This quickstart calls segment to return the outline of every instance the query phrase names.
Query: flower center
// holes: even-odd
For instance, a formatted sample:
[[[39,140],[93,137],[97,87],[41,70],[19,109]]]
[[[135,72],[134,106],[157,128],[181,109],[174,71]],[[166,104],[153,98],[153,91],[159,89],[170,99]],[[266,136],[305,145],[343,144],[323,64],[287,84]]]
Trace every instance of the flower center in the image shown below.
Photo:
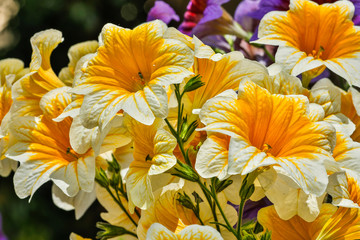
[[[148,81],[146,81],[141,71],[140,70],[137,74],[137,75],[131,77],[134,83],[136,90],[142,90],[146,85]]]
[[[68,156],[67,159],[69,162],[76,161],[78,160],[79,156],[72,148],[68,147],[66,151],[66,155]]]
[[[309,55],[307,56],[312,56],[316,59],[321,59],[322,56],[324,51],[325,51],[325,50],[323,46],[320,46],[319,50],[312,50],[312,52],[307,54]]]

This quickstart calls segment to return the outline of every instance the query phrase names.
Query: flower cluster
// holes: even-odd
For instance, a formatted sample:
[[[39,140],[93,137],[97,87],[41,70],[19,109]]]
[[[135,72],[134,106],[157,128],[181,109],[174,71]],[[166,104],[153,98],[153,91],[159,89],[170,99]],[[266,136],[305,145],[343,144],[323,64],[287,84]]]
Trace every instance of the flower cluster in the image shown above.
[[[308,0],[272,1],[244,1],[238,6],[236,22],[220,5],[228,1],[191,0],[179,29],[169,28],[162,20],[153,20],[130,29],[110,24],[104,26],[97,41],[89,41],[73,45],[68,52],[70,63],[57,74],[52,69],[50,61],[51,53],[63,39],[61,32],[52,29],[36,33],[31,39],[33,54],[28,68],[18,59],[0,60],[0,90],[1,147],[0,174],[7,177],[13,170],[15,193],[21,198],[31,197],[47,181],[53,182],[52,193],[54,204],[65,210],[74,210],[77,219],[83,215],[96,198],[108,212],[100,214],[104,222],[97,224],[99,239],[307,239],[360,239],[360,91],[360,29],[352,22],[357,1],[312,1]],[[167,10],[169,14],[156,8],[166,9],[163,2],[156,2],[149,19],[164,18],[168,22],[172,19],[179,20],[174,11]],[[332,77],[319,79],[313,84],[315,77],[330,69]],[[286,8],[264,13],[269,3]],[[84,239],[72,232],[70,239]]]

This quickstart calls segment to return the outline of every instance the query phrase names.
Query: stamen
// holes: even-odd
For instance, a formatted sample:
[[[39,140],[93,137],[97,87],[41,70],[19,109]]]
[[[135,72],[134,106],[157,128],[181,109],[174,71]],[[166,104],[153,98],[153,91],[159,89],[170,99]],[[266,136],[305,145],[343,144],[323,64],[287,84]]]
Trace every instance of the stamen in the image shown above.
[[[263,146],[261,151],[266,153],[272,149],[272,148],[269,144],[265,143]]]
[[[67,148],[66,153],[72,156],[77,159],[78,159],[78,158],[75,154],[71,152],[71,148]]]

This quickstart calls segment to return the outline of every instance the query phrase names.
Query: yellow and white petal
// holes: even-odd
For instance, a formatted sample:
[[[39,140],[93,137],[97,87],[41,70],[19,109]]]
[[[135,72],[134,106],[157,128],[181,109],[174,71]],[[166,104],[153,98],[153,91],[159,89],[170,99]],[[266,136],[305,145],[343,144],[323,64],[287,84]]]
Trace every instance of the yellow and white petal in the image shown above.
[[[31,61],[30,66],[30,72],[37,72],[33,78],[34,82],[40,87],[48,90],[64,86],[64,84],[60,81],[52,70],[50,62],[50,58],[52,51],[56,48],[59,43],[63,41],[62,34],[59,30],[50,29],[48,30],[42,31],[35,34],[30,40],[33,52]]]
[[[266,177],[262,174],[258,176],[258,178],[265,191],[265,194],[268,198],[273,204],[280,218],[284,220],[288,220],[293,217],[297,215],[303,219],[308,222],[314,221],[320,212],[320,208],[322,204],[325,194],[319,197],[312,194],[306,194],[301,189],[297,183],[282,170],[276,167],[277,173],[277,177],[275,181]]]
[[[94,41],[87,41],[75,44],[76,45],[71,46],[68,52],[68,56],[70,61],[68,65],[69,69],[69,71],[73,74],[75,73],[75,69],[78,62],[82,57],[90,53],[95,53],[99,45],[97,41],[93,40]]]
[[[314,221],[309,223],[302,219],[298,216],[295,216],[289,220],[282,220],[278,215],[274,207],[275,206],[271,206],[260,209],[258,213],[258,220],[261,225],[272,232],[272,239],[282,240],[286,240],[290,239],[294,240],[313,239],[322,239],[317,237],[318,235],[324,225],[332,215],[336,212],[337,209],[338,208],[330,204],[323,204],[319,215]],[[330,239],[336,239],[334,238],[327,238]]]
[[[70,119],[66,119],[60,123],[55,122],[45,116],[40,117],[24,117],[18,118],[12,122],[10,132],[17,142],[7,150],[6,157],[19,161],[21,165],[14,178],[15,183],[15,187],[21,197],[25,197],[34,193],[37,188],[45,182],[53,178],[55,183],[69,196],[73,196],[81,189],[88,192],[92,190],[95,174],[95,160],[93,155],[93,151],[89,151],[85,154],[79,155],[71,148],[69,140],[69,130],[71,123]]]
[[[275,94],[271,95],[267,90],[262,88],[250,81],[241,81],[238,99],[226,97],[222,95],[211,99],[205,104],[200,113],[201,121],[206,125],[203,130],[219,132],[231,136],[229,147],[229,160],[228,174],[247,174],[262,166],[277,164],[290,174],[307,194],[311,193],[320,196],[324,193],[327,183],[327,175],[325,165],[325,159],[332,160],[331,152],[335,143],[335,130],[330,124],[323,122],[312,122],[307,115],[308,103],[306,97],[291,95],[287,96]]]
[[[197,154],[195,165],[195,168],[201,177],[206,178],[218,177],[220,181],[223,180],[229,176],[227,173],[228,169],[228,153],[230,138],[229,136],[217,133],[209,134],[208,137],[201,146]]]
[[[68,87],[60,87],[62,88],[57,88],[50,91],[45,94],[44,95],[41,99],[39,103],[39,105],[44,115],[50,118],[55,118],[59,116],[62,112],[71,102],[71,96],[69,92],[69,90],[72,88]]]
[[[95,158],[92,150],[87,153],[87,156],[83,156],[79,157],[76,161],[71,162],[64,166],[53,171],[50,176],[51,180],[67,195],[71,197],[75,196],[81,189],[85,192],[90,192],[93,190],[95,175]]]
[[[96,199],[95,188],[90,192],[85,192],[81,190],[73,197],[69,197],[63,193],[64,192],[60,189],[54,184],[53,183],[52,190],[52,198],[55,205],[60,208],[67,211],[74,210],[75,210],[75,219],[77,220],[81,218],[84,214],[86,211]]]
[[[70,240],[93,240],[89,238],[84,238],[79,235],[72,232],[70,235]]]
[[[305,96],[306,91],[302,86],[300,79],[291,75],[286,72],[282,70],[281,70],[275,74],[270,74],[270,76],[266,77],[256,80],[252,79],[255,83],[262,87],[266,89],[271,93],[273,94],[294,95],[299,95],[304,94]],[[269,72],[272,71],[270,67],[268,69]]]
[[[321,231],[318,236],[318,239],[360,239],[360,212],[358,208],[346,208],[340,207],[322,227]]]
[[[154,223],[149,229],[147,232],[146,239],[147,240],[154,240],[163,239],[174,240],[178,240],[180,239],[176,236],[177,235],[166,228],[166,227],[158,223]]]
[[[349,92],[342,91],[341,104],[341,112],[353,122],[355,126],[355,131],[351,133],[351,138],[355,141],[360,142],[360,116],[357,112],[358,106],[356,105],[358,101],[356,92],[354,97],[353,94],[356,91],[351,88],[350,88]]]
[[[201,81],[205,83],[204,87],[199,88],[194,91],[187,93],[187,95],[192,104],[191,109],[187,111],[189,115],[193,109],[201,108],[207,100],[229,89],[237,90],[241,80],[247,78],[254,81],[259,81],[267,77],[268,73],[265,67],[257,62],[244,59],[244,56],[239,52],[232,52],[224,55],[216,54],[208,58],[195,58],[195,62],[193,68],[194,73],[201,76]]]
[[[82,107],[81,114],[85,127],[91,128],[100,125],[102,129],[119,110],[123,110],[131,116],[144,124],[150,125],[155,119],[154,115],[164,117],[167,112],[167,97],[164,91],[159,87],[155,88],[154,85],[165,86],[175,83],[179,83],[192,74],[188,69],[192,65],[193,59],[193,53],[186,45],[177,40],[163,38],[166,25],[160,21],[153,21],[141,25],[132,30],[123,28],[110,24],[105,25],[100,36],[100,46],[94,58],[88,62],[80,81],[73,91],[75,93],[85,95],[84,102],[86,108]],[[91,120],[87,120],[86,111],[94,111],[89,114]]]
[[[286,12],[274,11],[265,15],[259,25],[259,40],[254,42],[258,43],[274,45],[280,46],[275,57],[278,63],[284,64],[284,69],[291,72],[292,76],[315,69],[316,74],[312,72],[314,78],[318,73],[324,69],[323,65],[346,79],[352,85],[359,85],[360,81],[357,67],[360,50],[360,28],[354,26],[351,17],[354,10],[354,5],[349,1],[338,1],[332,4],[325,4],[319,5],[313,1],[301,0],[293,0],[290,4],[290,10]]]
[[[223,238],[218,231],[217,231],[213,228],[208,226],[194,225],[190,225],[186,227],[183,230],[177,234],[179,240],[189,240],[193,239],[204,240],[223,240]]]
[[[360,208],[360,196],[359,192],[360,188],[360,180],[358,176],[350,171],[345,172],[338,172],[333,174],[329,176],[329,183],[327,191],[332,198],[332,205],[348,208]]]
[[[155,136],[154,137],[154,156],[152,159],[152,164],[149,170],[149,175],[154,175],[162,173],[168,170],[173,167],[176,163],[176,158],[173,154],[173,150],[174,150],[177,144],[175,137],[169,132],[163,129],[158,129]]]
[[[335,160],[343,170],[348,171],[348,170],[353,171],[358,173],[356,174],[360,174],[360,163],[358,159],[359,159],[360,151],[360,143],[353,141],[348,135],[341,132],[337,132],[336,135],[336,144],[333,152],[333,156]]]
[[[18,75],[24,68],[24,64],[22,60],[14,58],[9,58],[1,60],[0,61],[0,77],[1,85],[2,87],[5,83],[6,85],[6,76],[10,75]],[[19,78],[17,77],[16,77],[12,80],[16,80]],[[13,82],[14,81],[9,82],[12,84]]]
[[[147,209],[154,200],[151,184],[148,174],[148,167],[138,166],[131,165],[127,173],[126,180],[126,186],[128,195],[129,203],[129,209],[131,213],[133,213],[135,206],[143,210]]]
[[[30,65],[30,72],[17,81],[13,84],[12,94],[14,101],[14,103],[11,108],[11,112],[13,116],[24,116],[28,115],[33,116],[38,116],[42,114],[39,104],[41,97],[49,91],[60,87],[64,87],[65,85],[56,75],[51,68],[50,59],[51,53],[62,40],[62,35],[60,31],[52,29],[36,33],[31,39],[31,43],[33,51],[32,58]]]
[[[110,194],[108,193],[106,189],[96,184],[96,194],[97,198],[101,205],[105,208],[107,212],[102,212],[100,215],[102,219],[113,225],[123,227],[131,232],[136,233],[136,227],[132,221],[130,220],[126,214],[114,200]],[[128,203],[124,197],[120,197],[121,201],[125,209],[128,209]],[[136,237],[129,235],[125,235],[121,237],[125,240],[132,240],[137,239]],[[131,214],[132,219],[138,224],[139,218],[136,214]]]
[[[359,115],[360,117],[360,92],[356,89],[354,87],[350,87],[348,91],[350,94],[351,92],[352,100],[352,101],[354,105],[357,115]]]

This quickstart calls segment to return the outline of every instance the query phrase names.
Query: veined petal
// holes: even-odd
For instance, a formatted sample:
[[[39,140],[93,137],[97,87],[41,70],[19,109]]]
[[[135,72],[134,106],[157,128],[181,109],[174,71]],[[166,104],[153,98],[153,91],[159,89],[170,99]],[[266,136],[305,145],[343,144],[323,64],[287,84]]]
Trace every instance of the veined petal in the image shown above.
[[[258,33],[259,39],[254,42],[280,46],[276,55],[276,61],[283,64],[295,76],[299,74],[324,65],[347,80],[352,85],[360,85],[360,80],[357,67],[359,61],[360,43],[359,37],[360,33],[359,28],[355,27],[351,20],[354,10],[353,4],[349,1],[337,1],[331,4],[325,4],[319,5],[313,1],[301,0],[292,0],[290,4],[290,10],[286,12],[276,11],[270,12],[263,17],[260,24]]]
[[[10,158],[21,162],[20,168],[23,170],[17,172],[15,186],[18,190],[19,194],[23,198],[34,193],[37,188],[45,182],[51,179],[69,196],[74,196],[81,188],[85,191],[91,191],[94,183],[95,171],[95,161],[92,150],[84,154],[79,155],[71,148],[69,140],[69,130],[71,123],[71,119],[66,119],[59,123],[53,121],[45,116],[41,117],[23,117],[13,120],[10,131],[17,142],[7,150],[6,156]]]
[[[2,87],[5,83],[6,85],[6,76],[7,76],[11,74],[17,76],[24,68],[24,64],[22,60],[14,58],[8,58],[6,59],[0,60],[0,77],[1,85]],[[20,79],[17,77],[15,77],[14,81],[15,80]]]
[[[147,232],[146,239],[149,240],[167,239],[172,240],[178,240],[178,238],[176,234],[172,232],[162,225],[158,223],[154,223],[149,229]]]
[[[38,116],[42,114],[39,104],[41,97],[51,90],[54,89],[66,86],[56,75],[53,71],[50,64],[50,55],[54,49],[62,40],[62,35],[60,31],[51,29],[37,33],[31,38],[31,43],[33,51],[32,58],[30,65],[30,72],[14,83],[12,91],[12,95],[14,102],[10,110],[13,117],[18,116]]]
[[[322,238],[316,238],[324,225],[331,216],[336,212],[337,208],[330,204],[323,204],[319,215],[314,221],[309,223],[302,219],[298,216],[295,216],[289,220],[282,220],[278,215],[275,210],[274,206],[271,206],[260,209],[258,213],[258,220],[261,225],[272,232],[272,239],[283,240],[291,239],[295,240],[312,239],[316,239],[320,240]]]
[[[63,111],[71,102],[71,95],[67,92],[72,88],[68,87],[64,87],[60,88],[54,89],[46,93],[41,99],[39,103],[39,105],[42,111],[43,111],[43,115],[45,115],[50,118],[55,118],[59,116]]]
[[[53,71],[51,67],[50,61],[50,57],[52,52],[63,39],[62,34],[59,30],[50,29],[37,33],[32,37],[30,41],[32,46],[33,52],[31,61],[30,66],[30,72],[36,72],[32,78],[32,79],[36,85],[45,90],[49,90],[60,87],[65,86],[57,77]]]
[[[94,191],[89,192],[85,192],[81,190],[73,197],[69,197],[63,193],[61,189],[59,188],[54,184],[53,183],[52,190],[52,198],[55,205],[60,208],[67,211],[71,210],[75,210],[75,217],[77,220],[81,218],[86,211],[96,199],[95,189],[92,190]]]
[[[346,172],[338,172],[333,174],[329,176],[329,184],[327,190],[327,192],[331,195],[332,199],[332,205],[348,208],[356,208],[360,209],[360,180],[358,176],[350,171]]]
[[[360,172],[360,162],[358,161],[360,152],[360,143],[354,141],[346,134],[341,133],[343,132],[337,132],[336,135],[336,144],[333,153],[334,160],[338,162],[341,168],[346,171],[348,170],[356,172],[359,174]]]
[[[331,153],[335,140],[335,130],[330,124],[323,122],[312,122],[307,115],[308,100],[303,96],[291,95],[287,96],[274,94],[274,95],[250,81],[241,81],[238,99],[234,99],[234,94],[227,98],[225,93],[211,99],[205,104],[200,113],[200,118],[205,125],[204,130],[222,133],[230,136],[229,155],[229,174],[247,174],[262,166],[278,164],[299,184],[306,194],[312,193],[319,197],[324,193],[327,183],[327,176],[325,162],[332,160]]]
[[[134,120],[127,116],[124,121],[125,126],[127,127],[134,141],[133,145],[134,149],[133,158],[134,156],[134,161],[130,164],[128,172],[126,176],[126,182],[128,191],[131,196],[129,199],[129,203],[134,205],[142,209],[146,209],[153,200],[153,196],[149,175],[161,174],[172,167],[176,164],[176,158],[173,154],[173,151],[177,144],[176,139],[171,134],[171,133],[162,128],[165,123],[160,119],[156,119],[152,125],[148,126]],[[131,210],[132,205],[128,208]]]
[[[341,95],[341,113],[342,113],[348,117],[355,125],[355,131],[351,133],[351,138],[355,141],[360,142],[360,115],[358,114],[357,107],[358,100],[353,100],[354,98],[357,99],[355,96],[357,96],[357,91],[354,89],[349,89],[352,91],[347,92],[347,93],[343,91]]]
[[[188,240],[196,238],[196,239],[203,240],[223,240],[223,239],[219,232],[215,230],[215,229],[209,226],[194,225],[190,225],[186,227],[183,230],[177,234],[179,240]]]
[[[201,177],[206,178],[218,177],[220,181],[228,177],[227,173],[228,169],[228,155],[229,143],[230,139],[228,136],[221,134],[215,133],[213,134],[209,134],[207,139],[204,142],[199,150],[197,155],[195,164],[195,168]]]
[[[160,88],[175,83],[179,83],[192,74],[188,69],[192,65],[193,59],[193,53],[186,45],[175,39],[167,39],[163,37],[167,26],[159,20],[140,25],[133,30],[123,28],[110,24],[105,25],[100,36],[100,46],[94,57],[87,63],[80,81],[73,91],[74,93],[85,95],[83,106],[81,111],[84,125],[89,128],[99,125],[103,129],[110,120],[119,110],[123,110],[137,120],[144,124],[151,125],[155,119],[154,115],[164,118],[167,113],[167,93]],[[88,119],[86,115],[92,115]]]
[[[226,90],[231,89],[235,90],[238,89],[239,84],[242,79],[247,78],[254,81],[264,79],[268,74],[266,68],[257,62],[244,59],[244,56],[238,52],[233,52],[223,55],[217,54],[207,58],[202,57],[196,58],[193,68],[194,73],[201,76],[201,80],[206,85],[193,91],[188,93],[187,94],[192,104],[192,109],[201,108],[207,100],[221,93]]]
[[[320,212],[320,208],[322,204],[325,194],[319,197],[312,194],[306,194],[292,178],[282,170],[278,167],[274,167],[277,171],[277,176],[275,180],[263,176],[263,174],[259,175],[258,178],[265,191],[265,194],[268,198],[274,205],[276,211],[280,218],[284,220],[288,220],[296,215],[308,222],[314,221]]]

